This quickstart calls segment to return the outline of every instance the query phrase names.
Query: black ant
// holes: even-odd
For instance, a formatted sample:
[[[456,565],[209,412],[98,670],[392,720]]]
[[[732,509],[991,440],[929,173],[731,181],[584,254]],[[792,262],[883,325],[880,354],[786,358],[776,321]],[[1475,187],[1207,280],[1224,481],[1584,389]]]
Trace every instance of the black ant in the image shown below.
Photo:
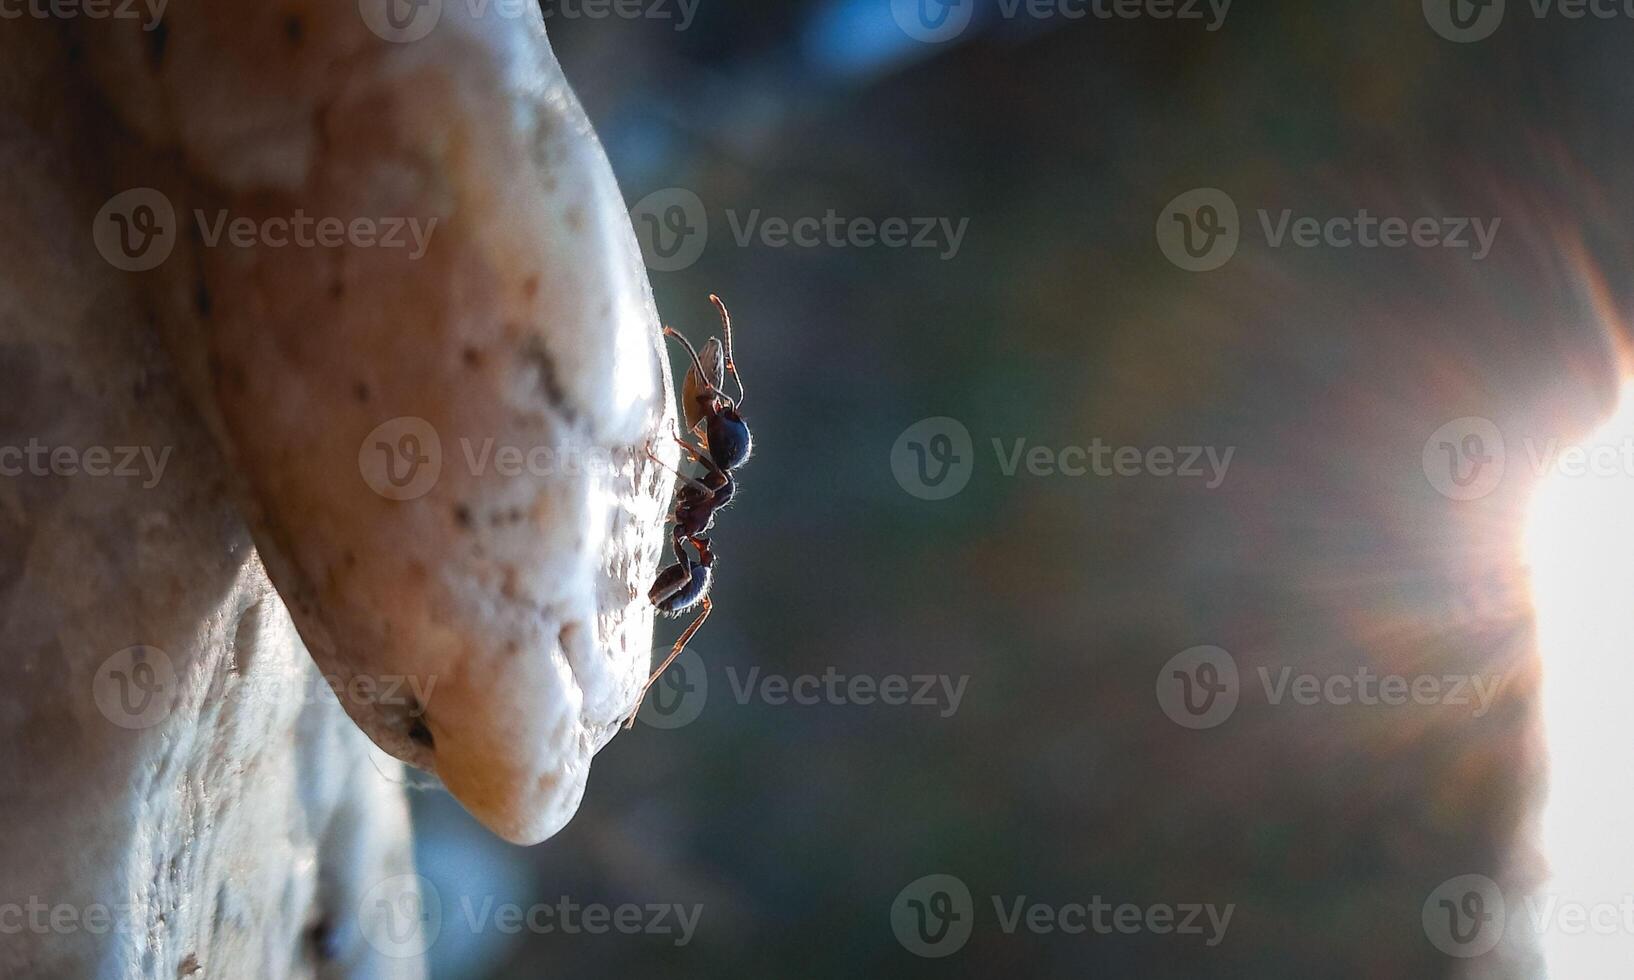
[[[745,391],[733,359],[730,313],[718,296],[710,295],[723,323],[724,351],[713,337],[706,345],[703,357],[683,334],[665,325],[664,336],[675,338],[685,347],[692,361],[683,385],[683,411],[690,435],[703,435],[702,447],[674,436],[690,459],[704,466],[706,473],[701,479],[681,474],[684,485],[676,495],[672,539],[677,562],[660,571],[648,594],[661,615],[676,617],[698,606],[701,611],[642,689],[625,727],[632,728],[646,695],[710,615],[712,605],[709,593],[713,580],[714,553],[706,533],[712,527],[716,512],[728,504],[736,491],[732,471],[744,465],[752,452],[752,436],[740,413]],[[736,400],[725,394],[721,387],[728,372],[739,390]],[[698,552],[696,561],[686,551],[687,542]]]

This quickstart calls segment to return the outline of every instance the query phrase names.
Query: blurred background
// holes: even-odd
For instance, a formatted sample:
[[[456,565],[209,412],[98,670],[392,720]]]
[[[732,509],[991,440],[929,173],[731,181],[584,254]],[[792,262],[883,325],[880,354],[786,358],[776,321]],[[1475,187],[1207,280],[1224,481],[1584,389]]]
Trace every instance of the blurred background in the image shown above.
[[[646,0],[607,17],[544,0],[551,40],[609,152],[643,242],[663,318],[698,341],[718,331],[708,293],[731,305],[757,450],[717,528],[716,612],[637,724],[598,756],[581,813],[559,837],[528,851],[498,843],[442,793],[416,794],[419,860],[450,918],[467,904],[683,906],[695,931],[588,932],[445,928],[431,952],[435,977],[718,976],[1520,977],[1541,975],[1519,904],[1544,873],[1537,828],[1544,785],[1539,652],[1524,540],[1546,448],[1585,437],[1617,404],[1630,279],[1629,108],[1634,20],[1620,5],[1332,0],[1221,4],[980,0]],[[1392,247],[1363,245],[1365,216],[1430,222]],[[1402,704],[1366,700],[1357,674],[1428,686]],[[1455,884],[1470,874],[1509,897],[1511,929],[1493,938],[1491,897]],[[1600,745],[1606,775],[1626,769],[1627,746]],[[1600,683],[1626,691],[1626,672],[1603,662]],[[660,621],[661,653],[686,623]]]

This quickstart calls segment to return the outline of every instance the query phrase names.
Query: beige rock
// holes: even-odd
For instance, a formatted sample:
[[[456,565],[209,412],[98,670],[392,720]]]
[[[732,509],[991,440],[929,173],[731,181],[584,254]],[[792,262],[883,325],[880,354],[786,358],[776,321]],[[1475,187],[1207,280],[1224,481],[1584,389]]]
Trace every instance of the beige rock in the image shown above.
[[[173,253],[156,269],[161,329],[227,457],[269,572],[322,671],[342,681],[347,711],[384,750],[436,774],[473,814],[507,840],[532,844],[557,832],[578,808],[592,755],[614,734],[650,663],[652,611],[644,595],[657,566],[671,479],[645,456],[649,445],[673,465],[677,449],[657,436],[672,426],[671,385],[645,269],[608,162],[551,55],[537,10],[520,19],[448,3],[425,35],[405,44],[382,39],[369,9],[312,0],[276,9],[239,2],[170,9],[162,52],[132,31],[94,32],[89,51],[109,104],[142,144],[120,159],[130,173],[146,174],[180,224]],[[301,217],[323,221],[343,245],[295,246]],[[377,695],[389,689],[425,695],[404,705]]]

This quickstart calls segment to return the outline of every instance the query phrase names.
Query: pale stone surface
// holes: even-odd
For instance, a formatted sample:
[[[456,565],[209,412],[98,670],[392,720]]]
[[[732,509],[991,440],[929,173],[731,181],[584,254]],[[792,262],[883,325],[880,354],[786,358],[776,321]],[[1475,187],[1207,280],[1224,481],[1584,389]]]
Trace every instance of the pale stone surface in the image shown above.
[[[141,146],[116,158],[121,169],[156,188],[181,223],[173,253],[154,273],[160,323],[183,379],[224,451],[270,575],[320,667],[349,686],[359,676],[428,693],[425,704],[383,705],[374,697],[346,698],[347,712],[385,750],[436,775],[475,816],[506,839],[527,845],[554,835],[579,807],[592,757],[616,732],[649,668],[653,611],[645,595],[658,564],[672,477],[646,457],[649,446],[674,466],[671,385],[646,272],[610,166],[550,52],[537,9],[522,18],[446,3],[430,32],[409,44],[383,41],[355,5],[309,0],[272,9],[246,2],[172,9],[161,59],[136,32],[93,31],[86,58],[137,82],[102,86],[121,126],[141,135]],[[294,215],[344,221],[349,244],[340,248],[280,245]],[[356,220],[403,226],[404,248],[349,243]],[[212,238],[241,222],[256,230],[239,241]]]

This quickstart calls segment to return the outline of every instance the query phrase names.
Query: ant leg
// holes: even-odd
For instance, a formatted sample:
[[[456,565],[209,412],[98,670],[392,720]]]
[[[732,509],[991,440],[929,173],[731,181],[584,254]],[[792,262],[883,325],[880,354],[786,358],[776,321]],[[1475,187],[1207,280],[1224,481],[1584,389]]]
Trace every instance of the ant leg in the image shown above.
[[[719,312],[722,323],[724,338],[725,366],[739,388],[739,394],[736,406],[741,407],[744,397],[744,386],[734,364],[731,325],[731,317],[723,301],[717,295],[711,294],[709,298]]]
[[[706,500],[713,498],[715,492],[694,477],[689,476],[670,466],[648,449],[646,454],[652,461],[674,473],[679,479],[695,489],[706,494]],[[680,441],[678,436],[676,441]]]
[[[696,447],[684,441],[677,435],[675,440],[687,451],[694,461],[706,467],[712,475],[719,477],[726,481],[730,481],[730,476],[714,462],[713,458],[705,451],[700,451],[701,447]]]
[[[642,689],[634,707],[624,726],[625,730],[633,728],[639,712],[650,689],[681,653],[692,637],[709,617],[712,607],[711,599],[706,595],[702,601],[702,611],[696,620],[685,630],[661,665],[650,677]]]

